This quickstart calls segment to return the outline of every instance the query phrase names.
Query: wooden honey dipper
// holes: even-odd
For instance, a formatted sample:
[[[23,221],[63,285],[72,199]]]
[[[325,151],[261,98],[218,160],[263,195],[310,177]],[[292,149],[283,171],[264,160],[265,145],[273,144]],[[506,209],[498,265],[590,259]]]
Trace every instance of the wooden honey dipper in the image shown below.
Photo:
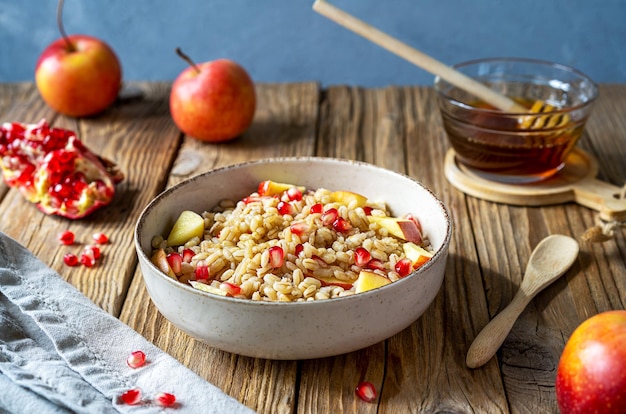
[[[504,112],[513,113],[533,113],[550,112],[554,110],[553,106],[541,101],[536,101],[530,109],[523,106],[508,97],[493,90],[487,86],[422,52],[417,50],[393,37],[356,18],[324,0],[316,0],[313,5],[313,10],[346,28],[410,62],[483,100],[487,103]],[[548,127],[552,128],[565,125],[569,122],[569,116],[565,114],[540,116],[530,116],[522,118],[520,126],[525,129],[538,129]]]

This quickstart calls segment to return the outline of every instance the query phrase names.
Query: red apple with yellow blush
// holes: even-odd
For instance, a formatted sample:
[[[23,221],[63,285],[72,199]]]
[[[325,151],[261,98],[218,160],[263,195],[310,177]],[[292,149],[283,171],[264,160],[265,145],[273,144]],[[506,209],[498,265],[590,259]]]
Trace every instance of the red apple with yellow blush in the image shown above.
[[[614,414],[626,414],[626,310],[616,310],[601,313],[591,317],[578,326],[567,341],[559,362],[556,379],[556,395],[561,414],[593,413]]]
[[[189,63],[189,67],[182,71],[173,83],[170,95],[170,113],[177,127],[186,134],[201,141],[212,142],[228,141],[237,137],[247,130],[252,122],[256,107],[256,97],[254,83],[244,68],[234,61],[226,59],[220,59],[196,64],[179,49],[175,50],[183,59]]]
[[[75,35],[67,36],[63,28],[61,16],[62,12],[63,0],[59,0],[57,12],[57,21],[62,37],[49,45],[41,54],[36,64],[35,71],[35,81],[42,99],[53,109],[68,116],[79,117],[94,115],[108,108],[117,98],[122,83],[122,69],[118,58],[113,50],[104,41],[88,35]]]

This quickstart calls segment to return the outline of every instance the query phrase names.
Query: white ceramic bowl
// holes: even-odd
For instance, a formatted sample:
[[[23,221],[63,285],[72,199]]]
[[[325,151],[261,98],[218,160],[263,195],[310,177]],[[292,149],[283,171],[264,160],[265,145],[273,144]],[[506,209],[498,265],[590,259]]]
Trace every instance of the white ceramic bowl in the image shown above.
[[[287,360],[316,358],[341,354],[367,347],[390,337],[404,329],[420,317],[437,295],[443,281],[451,235],[451,220],[447,208],[430,190],[409,177],[365,163],[327,158],[303,157],[260,160],[217,169],[191,178],[168,189],[154,199],[142,212],[135,230],[135,243],[146,287],[155,305],[168,320],[192,337],[222,350],[252,357]],[[181,211],[188,209],[200,212],[210,210],[223,198],[238,200],[254,191],[263,179],[302,185],[313,189],[322,187],[334,190],[347,190],[360,193],[374,200],[384,200],[395,217],[411,212],[419,219],[436,252],[426,264],[405,278],[377,289],[346,297],[310,302],[260,302],[205,293],[167,277],[150,260],[152,236],[166,234]]]

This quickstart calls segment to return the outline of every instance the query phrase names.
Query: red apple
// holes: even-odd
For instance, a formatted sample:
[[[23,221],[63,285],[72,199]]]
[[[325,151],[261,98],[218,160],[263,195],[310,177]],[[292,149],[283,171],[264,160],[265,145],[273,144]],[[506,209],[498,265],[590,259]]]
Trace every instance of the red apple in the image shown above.
[[[177,48],[177,53],[191,64],[175,80],[172,86],[170,97],[170,112],[175,123],[181,131],[190,136],[203,141],[216,142],[230,140],[242,134],[251,124],[256,107],[256,98],[254,84],[245,69],[238,64],[228,59],[221,59],[198,64],[194,63]]]
[[[62,37],[49,45],[43,52],[36,63],[35,72],[35,79],[37,87],[43,100],[53,109],[63,114],[76,117],[92,115],[101,112],[114,102],[121,87],[122,73],[121,66],[116,55],[110,47],[103,41],[87,35],[77,35],[67,36],[62,26],[62,16],[63,0],[59,0],[57,11],[57,23]]]
[[[561,356],[557,371],[556,382],[556,393],[558,406],[563,414],[570,413],[626,413],[626,310],[617,310],[604,312],[587,319],[573,332],[566,345]]]

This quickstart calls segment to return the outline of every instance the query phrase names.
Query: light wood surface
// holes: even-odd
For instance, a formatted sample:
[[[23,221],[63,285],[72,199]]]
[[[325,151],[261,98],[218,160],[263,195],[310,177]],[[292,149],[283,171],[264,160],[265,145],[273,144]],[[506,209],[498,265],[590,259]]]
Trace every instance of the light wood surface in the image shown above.
[[[430,413],[434,412],[557,413],[554,384],[558,359],[569,334],[585,319],[601,311],[626,308],[626,229],[622,226],[608,242],[592,244],[581,242],[581,235],[596,224],[599,212],[573,203],[528,207],[496,203],[466,195],[449,183],[444,174],[444,159],[449,147],[443,131],[432,87],[393,87],[377,89],[337,86],[323,89],[316,83],[258,84],[258,111],[251,129],[235,141],[218,145],[206,144],[182,135],[171,121],[168,106],[169,83],[130,83],[143,95],[122,101],[100,116],[77,120],[55,114],[41,101],[33,84],[0,84],[0,121],[34,122],[44,117],[53,125],[75,129],[88,147],[117,162],[126,175],[113,204],[80,222],[45,216],[25,201],[17,191],[0,184],[0,230],[19,241],[105,310],[112,314],[209,381],[259,413]],[[444,284],[439,294],[422,318],[394,337],[363,350],[336,357],[305,361],[272,361],[242,357],[214,349],[194,341],[167,322],[154,308],[144,287],[132,241],[134,225],[143,207],[160,191],[192,174],[245,160],[292,155],[333,156],[367,161],[414,177],[433,189],[448,205],[455,224]],[[550,234],[567,234],[579,240],[582,252],[570,270],[529,302],[495,357],[479,369],[469,369],[465,364],[467,349],[478,333],[515,296],[531,252],[538,242]],[[580,147],[598,160],[598,179],[620,188],[626,180],[626,85],[604,85]],[[59,245],[56,235],[67,228],[75,232],[79,242],[88,243],[92,233],[103,230],[112,240],[103,249],[103,260],[96,268],[68,267],[62,263],[63,254],[80,248]],[[355,398],[354,387],[363,379],[374,382],[381,397],[371,405]]]

